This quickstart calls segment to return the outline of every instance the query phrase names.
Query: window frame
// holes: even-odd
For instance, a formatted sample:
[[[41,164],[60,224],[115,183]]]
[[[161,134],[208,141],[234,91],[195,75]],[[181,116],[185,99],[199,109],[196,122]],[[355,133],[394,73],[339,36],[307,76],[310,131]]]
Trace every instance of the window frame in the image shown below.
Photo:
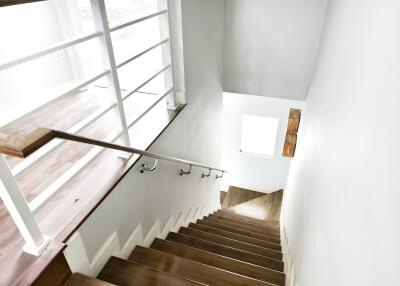
[[[248,114],[242,114],[241,122],[240,139],[240,147],[239,152],[243,154],[260,157],[265,158],[273,159],[276,153],[278,136],[280,120],[279,118],[260,115]],[[271,142],[271,146],[273,146],[272,150],[272,153],[265,154],[267,153],[254,152],[243,147],[243,142],[244,138],[243,137],[247,134],[244,134],[244,130],[245,118],[247,117],[253,117],[253,118],[257,117],[274,121],[273,129],[271,133],[274,135],[273,142]]]

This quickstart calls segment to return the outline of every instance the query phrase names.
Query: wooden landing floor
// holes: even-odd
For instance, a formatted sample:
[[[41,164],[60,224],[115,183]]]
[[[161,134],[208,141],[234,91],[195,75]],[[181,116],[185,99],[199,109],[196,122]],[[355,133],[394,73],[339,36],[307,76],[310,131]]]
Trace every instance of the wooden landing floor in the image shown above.
[[[69,236],[91,212],[93,208],[99,204],[127,171],[131,168],[138,157],[134,156],[129,159],[122,159],[117,151],[105,150],[74,178],[64,185],[61,191],[54,196],[35,216],[43,232],[53,238],[58,242],[64,242]],[[82,92],[55,100],[50,105],[4,127],[0,131],[9,134],[22,134],[38,127],[46,127],[66,131],[82,121],[110,104],[105,89],[98,88]],[[27,200],[32,200],[58,178],[75,163],[95,147],[71,142],[66,142],[40,160],[29,167],[20,174],[16,178]],[[13,285],[15,271],[20,271],[21,267],[26,268],[32,267],[37,260],[29,255],[22,253],[21,248],[23,240],[4,206],[0,200],[0,285]],[[146,150],[180,112],[184,105],[174,111],[167,110],[165,101],[161,102],[130,129],[132,147]],[[120,130],[119,116],[112,110],[90,126],[82,130],[79,134],[103,140],[110,134],[110,130]],[[129,123],[136,118],[159,98],[157,94],[135,93],[125,104],[125,111]],[[6,157],[11,169],[16,167],[24,160]],[[35,264],[35,270],[41,269]]]

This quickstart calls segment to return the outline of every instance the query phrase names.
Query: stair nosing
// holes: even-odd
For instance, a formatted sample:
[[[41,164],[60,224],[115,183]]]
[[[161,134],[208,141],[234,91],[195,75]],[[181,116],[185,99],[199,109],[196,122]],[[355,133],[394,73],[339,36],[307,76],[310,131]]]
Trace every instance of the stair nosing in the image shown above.
[[[217,254],[221,256],[233,259],[252,264],[274,270],[276,271],[283,272],[283,271],[278,270],[270,268],[267,266],[260,265],[254,263],[229,256],[224,255],[219,253],[217,253],[194,246],[184,244],[168,238],[168,236],[172,233],[176,235],[177,235],[190,238],[190,239],[197,240],[202,242],[216,245],[233,250],[234,251],[241,252],[245,254],[251,255],[261,258],[259,259],[263,259],[275,261],[280,264],[283,264],[283,268],[285,263],[281,260],[275,258],[262,255],[243,250],[229,246],[213,242],[198,238],[188,235],[175,232],[170,232],[165,240],[172,241],[172,242],[181,244],[186,246],[191,247],[211,253]]]
[[[205,264],[195,261],[194,261],[184,258],[174,255],[161,251],[155,249],[138,246],[139,248],[151,250],[156,252],[160,252],[165,254],[168,255],[176,257],[176,258],[196,264],[211,268],[215,270],[225,272],[230,274],[239,276],[250,280],[255,281],[262,283],[263,283],[267,286],[271,286],[278,285],[273,283],[263,281],[250,277],[229,271]],[[176,274],[171,274],[177,277],[185,279],[190,281],[194,281],[195,280],[192,280]],[[195,281],[196,282],[196,283],[200,283],[205,285],[209,285],[202,282]],[[157,271],[164,272],[168,274],[170,273],[162,270]],[[135,263],[140,264],[142,263],[135,262]],[[128,258],[128,262],[129,260],[131,258]]]
[[[281,252],[282,248],[283,247],[279,244],[274,243],[272,242],[266,241],[251,237],[240,234],[235,233],[224,230],[220,230],[221,231],[229,232],[230,233],[241,236],[252,239],[257,240],[264,243],[266,242],[267,243],[275,244],[273,245],[279,246],[280,250],[278,251]],[[214,227],[202,225],[200,224],[201,226],[210,227],[210,228],[219,230],[220,229],[218,229]],[[272,249],[267,247],[262,246],[263,247],[265,248]],[[196,224],[192,223],[190,223],[194,225]],[[190,229],[190,225],[189,223],[189,227]],[[253,243],[248,243],[251,244]],[[273,248],[272,250],[274,250]]]
[[[271,242],[277,244],[281,244],[281,240],[280,237],[278,238],[267,235],[266,235],[259,233],[255,232],[254,234],[265,237],[265,239],[263,239],[255,237],[254,238]],[[218,222],[209,221],[202,219],[198,219],[197,222],[205,223],[210,223],[218,225],[225,227],[224,225]],[[239,229],[240,231],[251,232],[250,230],[240,229]],[[251,237],[251,236],[244,234],[241,235],[243,235]],[[232,228],[235,228],[230,226],[229,226],[226,227]],[[279,243],[275,242],[273,242],[275,241],[279,241]],[[267,239],[272,239],[273,241]],[[234,231],[229,231],[231,232],[233,232]],[[230,230],[226,230],[228,231]],[[235,233],[237,233],[236,231]],[[242,233],[238,233],[240,234]]]
[[[236,243],[248,245],[248,246],[261,249],[266,251],[271,252],[278,254],[280,254],[281,258],[277,260],[283,261],[283,253],[280,251],[264,247],[258,245],[250,244],[250,243],[237,240],[233,239],[234,238],[229,238],[215,234],[192,228],[186,227],[181,227],[178,231],[179,234],[181,230],[182,229],[186,229],[192,231],[203,233],[204,233],[210,236],[214,236],[219,238],[222,239],[235,242]],[[259,254],[259,255],[276,259],[276,258],[264,255]],[[247,251],[251,253],[257,254],[258,253]],[[231,247],[237,249],[241,250],[239,248]]]

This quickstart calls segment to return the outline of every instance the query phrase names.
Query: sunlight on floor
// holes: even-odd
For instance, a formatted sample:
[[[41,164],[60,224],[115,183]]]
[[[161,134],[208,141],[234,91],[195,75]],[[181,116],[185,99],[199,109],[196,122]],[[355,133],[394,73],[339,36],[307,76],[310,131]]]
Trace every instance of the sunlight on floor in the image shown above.
[[[249,216],[260,219],[265,219],[265,218],[267,214],[267,210],[265,209],[265,205],[264,207],[260,206],[250,205],[245,204],[241,204],[230,208],[232,210],[237,214]]]

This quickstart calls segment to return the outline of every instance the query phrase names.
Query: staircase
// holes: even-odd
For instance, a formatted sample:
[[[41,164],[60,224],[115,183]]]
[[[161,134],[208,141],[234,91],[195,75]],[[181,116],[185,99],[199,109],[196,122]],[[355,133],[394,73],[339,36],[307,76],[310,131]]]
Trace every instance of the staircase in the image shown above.
[[[137,245],[127,260],[111,257],[96,279],[77,273],[73,274],[66,285],[71,286],[133,285],[138,286],[161,285],[165,286],[196,285],[224,285],[251,286],[272,285],[285,286],[284,266],[281,250],[279,221],[275,219],[257,219],[249,215],[237,214],[236,208],[242,204],[241,210],[245,209],[246,202],[251,206],[265,196],[262,204],[264,214],[276,215],[275,203],[264,203],[277,201],[268,199],[268,195],[250,196],[247,201],[232,199],[236,193],[232,190],[225,196],[223,200],[237,201],[237,204],[216,212],[185,227],[181,227],[177,233],[171,231],[165,240],[156,238],[148,249]]]

